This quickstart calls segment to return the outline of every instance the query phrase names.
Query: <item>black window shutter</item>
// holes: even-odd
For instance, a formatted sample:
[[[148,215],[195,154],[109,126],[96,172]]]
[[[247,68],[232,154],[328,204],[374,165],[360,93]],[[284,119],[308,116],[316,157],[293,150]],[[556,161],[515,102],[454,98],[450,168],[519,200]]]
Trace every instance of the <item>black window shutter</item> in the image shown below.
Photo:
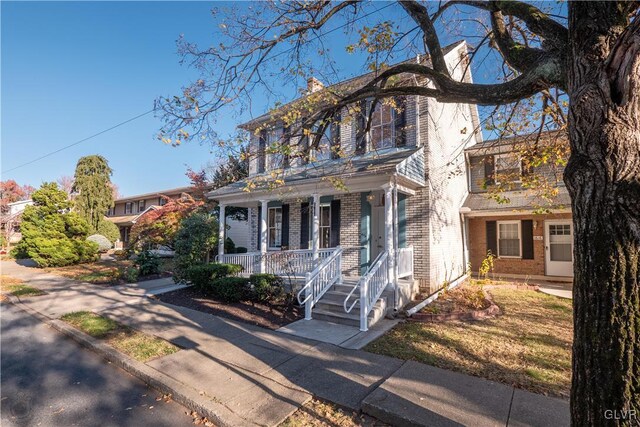
[[[497,225],[496,221],[486,221],[486,233],[487,251],[491,251],[492,255],[496,256],[498,255],[497,240]]]
[[[283,169],[290,167],[290,157],[289,153],[290,147],[290,142],[291,132],[289,126],[285,126],[283,129],[282,144],[282,148],[284,152],[283,155]]]
[[[395,141],[396,147],[402,147],[406,146],[406,97],[395,97],[395,103],[397,107],[395,111],[395,120],[394,124],[395,128]]]
[[[330,234],[330,247],[336,247],[340,245],[340,219],[341,215],[340,210],[340,200],[332,200],[330,206],[331,213]]]
[[[360,110],[355,121],[356,131],[356,141],[355,154],[364,154],[366,151],[366,136],[365,132],[366,126],[367,104],[366,100],[360,100]]]
[[[258,173],[264,172],[266,163],[266,130],[261,130],[259,138],[258,157]]]
[[[261,248],[261,223],[262,211],[260,205],[257,210],[257,250],[259,251]]]
[[[494,173],[495,172],[494,165],[494,156],[487,156],[484,160],[484,169],[485,181],[485,185],[493,185],[495,184],[495,180]]]
[[[534,259],[533,229],[533,220],[521,220],[522,244],[522,259]]]
[[[281,246],[284,248],[288,248],[289,244],[289,204],[282,204],[282,225],[281,234],[282,232],[281,241]]]
[[[300,243],[300,249],[309,249],[309,203],[305,203],[301,203],[301,208]]]
[[[341,117],[339,113],[334,119],[334,120],[331,124],[331,158],[336,159],[340,157],[341,137],[340,130],[341,126]]]

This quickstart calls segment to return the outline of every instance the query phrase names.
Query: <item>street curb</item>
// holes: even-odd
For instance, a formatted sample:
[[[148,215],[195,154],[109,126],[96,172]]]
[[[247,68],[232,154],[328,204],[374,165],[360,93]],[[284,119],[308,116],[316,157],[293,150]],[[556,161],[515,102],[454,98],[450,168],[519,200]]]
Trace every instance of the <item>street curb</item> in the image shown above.
[[[122,353],[60,320],[50,318],[22,303],[16,296],[8,295],[10,303],[61,333],[72,339],[82,346],[94,352],[107,361],[115,365],[141,380],[151,387],[164,394],[170,394],[173,400],[204,417],[218,426],[232,427],[241,426],[258,426],[251,421],[241,417],[233,412],[223,404],[201,394],[196,390],[143,363],[129,357]]]

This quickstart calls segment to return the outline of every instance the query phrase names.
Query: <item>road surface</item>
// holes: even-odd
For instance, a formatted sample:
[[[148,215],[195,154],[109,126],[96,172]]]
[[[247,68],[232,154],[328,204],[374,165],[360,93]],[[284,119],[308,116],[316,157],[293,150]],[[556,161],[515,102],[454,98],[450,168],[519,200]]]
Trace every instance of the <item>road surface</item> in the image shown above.
[[[194,425],[185,408],[175,402],[164,402],[156,391],[147,387],[143,382],[105,361],[93,352],[82,348],[74,342],[12,305],[4,303],[0,305],[1,345],[0,349],[1,373],[0,425],[5,426],[188,426]]]

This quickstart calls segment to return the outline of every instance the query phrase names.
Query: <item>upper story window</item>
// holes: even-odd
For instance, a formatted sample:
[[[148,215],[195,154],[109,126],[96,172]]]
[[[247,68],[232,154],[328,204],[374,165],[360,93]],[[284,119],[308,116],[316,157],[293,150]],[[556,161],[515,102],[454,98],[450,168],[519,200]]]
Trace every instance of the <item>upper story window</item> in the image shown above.
[[[167,199],[164,197],[159,197],[159,198],[158,202],[159,206],[163,206],[167,203]]]
[[[124,212],[126,214],[131,214],[133,210],[133,202],[127,202],[125,203]]]
[[[145,200],[142,200],[138,201],[138,212],[143,212],[145,210],[146,206],[146,202]]]
[[[316,161],[335,159],[340,158],[340,117],[326,127],[321,139],[316,150],[314,150],[313,157]]]
[[[370,137],[371,148],[376,150],[395,147],[395,118],[396,114],[395,110],[391,105],[380,103],[378,103],[373,113],[371,126]]]
[[[494,175],[496,183],[500,183],[500,180],[511,182],[520,182],[520,177],[522,173],[522,163],[517,153],[507,153],[505,154],[499,154],[494,156]]]
[[[366,123],[373,101],[363,101],[360,105],[360,113],[358,116],[356,124],[356,154],[364,154],[367,149],[367,145],[370,150],[377,150],[396,147],[401,147],[406,145],[406,97],[396,97],[390,100],[381,100],[376,102],[375,109],[371,115],[370,131],[368,135],[365,135]]]
[[[115,207],[110,207],[108,210],[106,215],[109,216],[114,216],[115,214]]]
[[[274,130],[266,131],[266,145],[268,148],[269,153],[268,156],[268,170],[275,170],[283,168],[284,164],[284,156],[282,148],[283,141],[278,137],[278,133]]]

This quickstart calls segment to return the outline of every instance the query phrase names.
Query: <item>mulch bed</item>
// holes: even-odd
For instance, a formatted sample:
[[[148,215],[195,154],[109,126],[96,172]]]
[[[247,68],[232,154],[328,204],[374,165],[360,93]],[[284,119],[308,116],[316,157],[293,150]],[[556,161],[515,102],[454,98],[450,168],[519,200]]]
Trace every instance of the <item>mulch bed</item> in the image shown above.
[[[217,300],[193,288],[190,287],[154,296],[160,301],[235,320],[274,330],[304,317],[304,307],[298,307],[296,303],[287,307],[284,303],[254,303],[250,302],[228,303]]]

